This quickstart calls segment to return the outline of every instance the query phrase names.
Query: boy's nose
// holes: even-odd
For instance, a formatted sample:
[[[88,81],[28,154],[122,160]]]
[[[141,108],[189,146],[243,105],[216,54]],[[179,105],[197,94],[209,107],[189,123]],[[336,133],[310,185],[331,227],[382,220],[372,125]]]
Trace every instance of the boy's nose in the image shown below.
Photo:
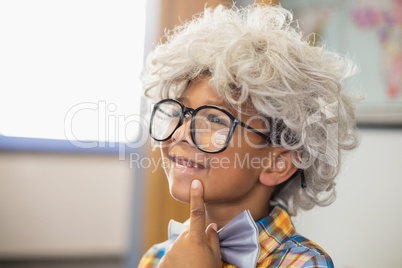
[[[180,127],[179,126],[173,134],[172,137],[176,144],[177,143],[182,142],[180,141],[186,142],[193,146],[194,146],[194,144],[191,138],[190,127],[191,122],[190,117],[191,116],[186,116],[183,123]]]
[[[184,113],[184,118],[191,118],[189,117],[193,114],[191,112],[187,111],[185,112]]]

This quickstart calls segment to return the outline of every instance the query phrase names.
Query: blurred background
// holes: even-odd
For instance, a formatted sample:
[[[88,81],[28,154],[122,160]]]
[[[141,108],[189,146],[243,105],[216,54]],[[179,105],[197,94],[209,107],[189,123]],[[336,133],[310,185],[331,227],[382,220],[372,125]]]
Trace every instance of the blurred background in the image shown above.
[[[169,195],[164,174],[158,166],[159,153],[150,151],[145,101],[142,96],[140,77],[145,57],[160,39],[164,31],[202,11],[205,6],[213,7],[219,4],[245,6],[255,1],[206,1],[172,0],[100,1],[90,0],[52,1],[48,0],[22,1],[0,1],[0,267],[136,267],[142,254],[153,244],[164,241],[167,237],[167,223],[171,219],[182,221],[188,218],[188,206],[174,201]],[[297,230],[323,247],[333,257],[336,267],[399,267],[402,262],[399,244],[402,234],[402,213],[400,168],[402,159],[402,0],[370,0],[335,1],[325,0],[272,1],[292,10],[307,38],[328,48],[349,55],[359,66],[361,72],[348,84],[355,94],[363,93],[365,101],[358,106],[358,123],[362,138],[361,147],[345,157],[343,169],[337,179],[338,199],[332,206],[301,213],[294,220]]]

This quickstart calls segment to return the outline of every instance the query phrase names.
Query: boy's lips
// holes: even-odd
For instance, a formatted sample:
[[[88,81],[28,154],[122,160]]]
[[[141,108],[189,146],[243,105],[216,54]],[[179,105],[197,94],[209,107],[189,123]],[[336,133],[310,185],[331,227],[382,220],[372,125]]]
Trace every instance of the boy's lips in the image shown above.
[[[169,155],[169,159],[177,166],[186,168],[195,169],[202,170],[200,169],[205,169],[205,166],[202,164],[191,160],[193,159],[181,156]]]

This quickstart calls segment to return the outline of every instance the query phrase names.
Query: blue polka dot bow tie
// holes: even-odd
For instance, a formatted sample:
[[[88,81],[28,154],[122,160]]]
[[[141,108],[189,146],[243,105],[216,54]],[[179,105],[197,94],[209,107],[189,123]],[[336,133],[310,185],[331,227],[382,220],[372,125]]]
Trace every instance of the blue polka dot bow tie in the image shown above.
[[[222,259],[231,264],[243,268],[247,268],[256,267],[260,251],[259,236],[258,228],[249,211],[245,210],[234,218],[217,232],[218,234]],[[180,234],[189,228],[187,225],[171,220],[168,226],[168,236],[170,241],[174,242]]]

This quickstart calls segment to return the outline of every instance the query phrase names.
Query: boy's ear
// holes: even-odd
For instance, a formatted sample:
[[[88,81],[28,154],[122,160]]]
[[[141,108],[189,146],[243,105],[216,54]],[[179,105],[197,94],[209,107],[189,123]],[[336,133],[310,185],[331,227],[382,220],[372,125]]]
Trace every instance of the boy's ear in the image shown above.
[[[263,168],[259,178],[260,182],[264,185],[269,186],[276,186],[289,179],[298,169],[291,161],[291,152],[283,148],[277,147],[272,150],[272,158],[269,164]]]

